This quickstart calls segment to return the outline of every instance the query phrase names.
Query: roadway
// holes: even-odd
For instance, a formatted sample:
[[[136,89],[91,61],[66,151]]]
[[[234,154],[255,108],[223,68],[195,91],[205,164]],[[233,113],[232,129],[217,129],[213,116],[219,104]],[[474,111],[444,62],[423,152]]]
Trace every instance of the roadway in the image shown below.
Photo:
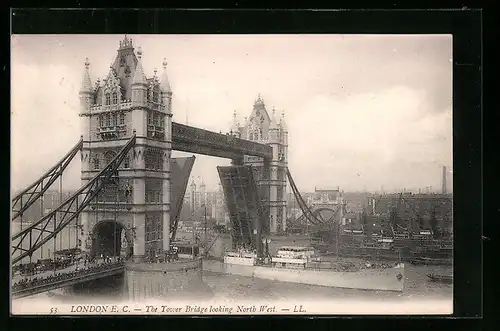
[[[17,275],[13,277],[12,288],[12,295],[17,298],[29,296],[67,286],[99,278],[120,272],[123,267],[123,262],[112,261],[108,262],[100,261],[96,263],[89,264],[85,267],[80,263],[79,265],[75,264],[66,268],[55,270],[50,270],[38,273],[31,276],[25,276]]]
[[[12,279],[12,284],[16,283],[22,280],[27,280],[35,278],[43,278],[48,277],[51,275],[67,273],[71,272],[76,271],[76,268],[83,269],[84,265],[83,261],[78,263],[75,263],[67,267],[54,270],[54,269],[38,272],[33,275],[21,275],[20,273],[16,273]],[[105,263],[104,259],[96,259],[96,263],[92,264],[93,265],[98,266]]]

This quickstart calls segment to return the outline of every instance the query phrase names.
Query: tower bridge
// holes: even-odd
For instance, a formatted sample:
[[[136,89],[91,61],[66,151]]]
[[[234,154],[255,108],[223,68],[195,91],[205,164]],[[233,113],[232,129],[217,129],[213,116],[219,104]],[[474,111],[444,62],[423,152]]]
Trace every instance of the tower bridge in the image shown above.
[[[89,71],[90,63],[86,59],[79,93],[80,99],[81,139],[57,164],[12,200],[13,221],[22,220],[23,213],[37,201],[43,202],[43,194],[58,180],[62,188],[62,176],[67,166],[80,151],[81,161],[81,188],[49,212],[12,235],[12,267],[31,260],[35,252],[62,235],[61,231],[72,224],[79,227],[77,246],[91,258],[121,256],[125,263],[109,263],[110,273],[116,273],[122,267],[129,298],[169,295],[177,287],[201,279],[201,261],[166,262],[171,243],[175,238],[179,216],[194,158],[171,158],[172,150],[222,157],[232,160],[232,167],[217,167],[232,223],[233,245],[250,244],[262,254],[261,235],[286,230],[286,184],[291,175],[287,169],[288,147],[288,131],[283,114],[277,121],[274,108],[270,116],[259,94],[249,118],[240,124],[235,113],[230,133],[222,134],[172,122],[172,90],[167,73],[167,63],[164,59],[162,77],[146,77],[142,65],[142,50],[134,48],[132,41],[126,37],[119,44],[117,55],[105,79],[92,84]],[[13,291],[13,296],[24,296],[59,287],[63,287],[95,277],[107,276],[104,263],[95,274],[88,270],[68,270],[68,277],[57,276],[34,282],[17,284]],[[146,288],[158,288],[150,293]]]

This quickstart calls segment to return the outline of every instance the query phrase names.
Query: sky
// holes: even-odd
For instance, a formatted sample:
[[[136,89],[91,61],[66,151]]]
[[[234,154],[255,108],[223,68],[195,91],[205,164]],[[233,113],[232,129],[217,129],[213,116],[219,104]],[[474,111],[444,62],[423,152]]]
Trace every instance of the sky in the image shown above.
[[[452,157],[452,35],[129,35],[135,47],[141,46],[143,53],[142,61],[146,76],[152,76],[155,67],[161,75],[163,58],[167,58],[169,79],[173,90],[173,121],[219,132],[229,132],[234,110],[242,122],[249,115],[258,94],[264,99],[269,113],[274,105],[278,113],[284,112],[289,131],[289,154],[288,167],[300,191],[312,191],[316,188],[340,188],[346,191],[397,191],[430,187],[437,192],[441,188],[442,166],[449,168],[448,185],[451,189]],[[13,35],[11,41],[11,146],[12,189],[21,189],[37,179],[63,156],[80,139],[79,104],[78,93],[83,75],[85,58],[89,59],[92,82],[107,75],[123,35]],[[229,165],[229,160],[198,155],[191,176],[199,183],[202,179],[209,190],[215,189],[219,180],[216,165]],[[75,158],[63,178],[64,189],[77,189],[80,184],[80,158]],[[175,151],[174,156],[185,156],[189,154]]]

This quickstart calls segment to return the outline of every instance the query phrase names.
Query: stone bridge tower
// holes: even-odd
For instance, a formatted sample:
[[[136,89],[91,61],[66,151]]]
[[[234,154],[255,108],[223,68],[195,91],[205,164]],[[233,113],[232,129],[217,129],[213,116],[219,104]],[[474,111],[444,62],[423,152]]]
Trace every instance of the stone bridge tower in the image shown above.
[[[79,94],[81,102],[80,113],[83,139],[81,179],[83,184],[96,175],[119,151],[135,132],[137,142],[123,162],[119,170],[118,178],[99,193],[97,200],[80,215],[83,228],[83,248],[93,254],[116,255],[120,252],[134,258],[137,262],[159,256],[170,247],[170,172],[172,109],[172,93],[166,70],[167,62],[163,60],[163,72],[160,79],[156,74],[156,69],[151,77],[146,77],[142,63],[142,53],[140,49],[135,50],[131,39],[126,37],[120,42],[116,57],[105,79],[99,80],[92,86],[89,70],[90,61],[86,60],[82,83]]]
[[[270,117],[263,99],[259,95],[255,102],[250,116],[246,118],[243,126],[239,123],[236,112],[234,113],[233,124],[231,129],[231,133],[243,139],[254,141],[272,146],[273,152],[273,156],[269,165],[264,165],[264,160],[258,157],[244,156],[244,163],[254,167],[254,176],[258,184],[261,196],[265,198],[265,208],[269,214],[269,224],[266,224],[264,229],[271,233],[281,232],[286,230],[286,188],[287,178],[286,174],[288,154],[288,129],[284,117],[284,112],[279,120],[277,120],[274,107]],[[264,173],[265,169],[270,169],[269,181],[265,180],[266,176]]]

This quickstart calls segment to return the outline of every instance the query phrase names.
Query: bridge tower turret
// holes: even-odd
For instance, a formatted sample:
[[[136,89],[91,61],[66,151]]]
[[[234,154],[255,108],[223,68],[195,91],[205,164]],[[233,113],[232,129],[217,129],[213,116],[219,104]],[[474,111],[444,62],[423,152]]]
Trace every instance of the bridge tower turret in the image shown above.
[[[85,67],[81,86],[79,92],[80,103],[81,129],[82,135],[84,140],[88,140],[90,135],[89,126],[90,122],[88,118],[84,114],[88,113],[93,103],[94,96],[94,92],[90,76],[89,68],[90,64],[88,58],[86,58],[84,63]]]
[[[166,115],[157,114],[164,119],[161,123],[162,124],[165,144],[163,152],[163,164],[164,174],[162,190],[163,194],[162,202],[164,207],[163,208],[163,245],[165,252],[170,246],[171,225],[170,222],[170,202],[171,200],[170,195],[171,189],[170,166],[172,135],[172,100],[173,92],[168,78],[167,69],[167,62],[165,57],[162,64],[163,66],[163,71],[160,84],[161,98],[161,106],[160,111]],[[153,102],[155,102],[154,97],[153,95]]]
[[[164,57],[163,64],[163,73],[161,79],[161,92],[162,102],[165,107],[165,112],[167,115],[165,119],[165,125],[166,131],[169,135],[168,140],[171,141],[171,136],[172,116],[172,95],[173,95],[172,91],[167,72],[167,62]]]
[[[279,141],[279,129],[278,124],[275,117],[275,110],[273,106],[273,108],[269,127],[268,140],[268,144],[272,147],[273,151],[273,157],[270,166],[270,213],[269,217],[270,225],[270,231],[273,233],[277,232],[280,227],[279,223],[280,221],[278,214],[278,210],[279,208],[277,204],[278,202],[278,169],[277,165],[279,154]]]
[[[148,93],[148,84],[144,72],[142,65],[142,52],[141,48],[138,48],[137,53],[137,64],[134,76],[132,82],[131,86],[132,92],[132,121],[135,125],[136,134],[139,136],[142,136],[146,135],[146,126],[144,112],[147,108]]]
[[[282,188],[282,193],[279,197],[280,201],[285,201],[285,204],[282,205],[282,217],[283,231],[285,231],[287,226],[286,221],[286,174],[286,170],[288,166],[288,128],[285,121],[285,114],[284,111],[282,111],[279,127],[280,126],[279,134],[280,152],[278,156],[278,161],[282,179],[280,185]]]
[[[95,99],[95,95],[90,76],[89,68],[90,64],[87,57],[84,64],[85,65],[82,82],[79,92],[80,106],[80,110],[79,114],[80,118],[80,129],[84,142],[89,142],[92,134],[91,127],[91,108]],[[81,166],[82,173],[81,180],[81,185],[87,185],[88,179],[84,174],[90,170],[92,157],[89,149],[82,149]],[[89,233],[88,214],[84,212],[80,216],[80,222],[84,235]],[[82,245],[82,250],[87,250],[89,245]]]

